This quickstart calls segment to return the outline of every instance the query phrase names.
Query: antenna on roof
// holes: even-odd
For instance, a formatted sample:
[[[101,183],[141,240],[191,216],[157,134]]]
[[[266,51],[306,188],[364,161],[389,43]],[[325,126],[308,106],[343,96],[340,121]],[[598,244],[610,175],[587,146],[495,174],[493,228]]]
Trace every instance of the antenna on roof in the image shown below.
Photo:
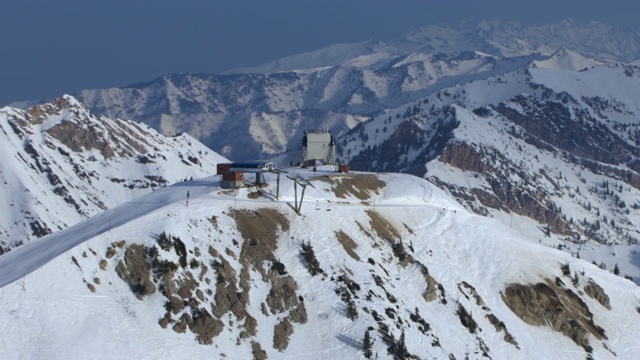
[[[312,114],[310,122],[308,119],[307,124],[307,130],[310,131],[311,129],[312,124],[314,123],[315,117],[315,109],[312,109],[311,112]]]

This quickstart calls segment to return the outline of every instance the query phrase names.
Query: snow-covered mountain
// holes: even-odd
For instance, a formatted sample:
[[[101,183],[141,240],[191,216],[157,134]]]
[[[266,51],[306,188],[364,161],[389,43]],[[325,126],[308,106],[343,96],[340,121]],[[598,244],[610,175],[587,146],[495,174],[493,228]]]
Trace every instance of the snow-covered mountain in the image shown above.
[[[469,209],[514,224],[529,238],[576,253],[611,269],[618,262],[625,274],[638,278],[640,271],[633,257],[637,240],[638,178],[638,68],[632,60],[638,58],[638,31],[593,22],[585,24],[567,20],[552,25],[532,26],[497,21],[425,27],[389,43],[371,42],[334,46],[226,75],[184,74],[168,75],[147,83],[120,88],[81,91],[77,96],[95,112],[109,116],[142,120],[167,135],[186,131],[226,157],[237,159],[273,157],[284,152],[294,155],[305,129],[327,127],[340,138],[339,155],[358,170],[399,171],[427,177],[444,188]],[[290,155],[275,158],[282,164],[301,160]]]
[[[639,32],[598,23],[580,24],[570,19],[559,23],[541,26],[525,26],[512,22],[485,21],[474,24],[462,23],[456,26],[429,26],[410,33],[394,41],[383,43],[378,41],[330,46],[310,53],[293,56],[250,69],[240,69],[224,75],[190,74],[167,75],[149,82],[119,88],[84,90],[74,95],[93,111],[111,118],[125,118],[143,121],[166,135],[187,132],[224,156],[239,159],[268,158],[285,151],[299,149],[304,129],[329,127],[336,134],[351,128],[373,116],[457,84],[497,76],[528,67],[534,61],[538,66],[577,70],[600,63],[636,60],[639,56]]]
[[[111,119],[93,114],[73,97],[66,95],[49,103],[23,110],[7,107],[0,109],[0,153],[3,159],[0,163],[0,196],[3,200],[0,205],[0,254],[17,246],[47,234],[58,231],[112,207],[136,198],[155,189],[194,177],[198,178],[214,174],[216,163],[226,160],[186,134],[171,138],[165,137],[144,124],[127,120]]]
[[[519,57],[538,54],[550,55],[563,48],[572,49],[586,57],[605,62],[630,61],[640,58],[640,33],[638,29],[617,27],[593,21],[588,23],[580,23],[572,19],[566,19],[557,23],[532,26],[526,26],[516,22],[507,22],[495,19],[475,23],[464,21],[454,25],[431,25],[420,28],[390,42],[370,41],[352,44],[331,45],[308,53],[293,55],[251,68],[237,68],[229,73],[271,73],[327,66],[350,66],[373,69],[381,67],[393,59],[412,53],[445,54],[479,51],[501,57]]]
[[[119,88],[80,91],[75,96],[95,112],[113,118],[117,117],[141,120],[164,134],[187,132],[224,156],[237,159],[265,158],[299,147],[305,129],[328,127],[335,133],[349,129],[384,109],[393,108],[426,95],[445,86],[515,70],[541,57],[501,58],[478,52],[465,52],[450,54],[410,53],[390,61],[383,67],[374,70],[352,66],[332,66],[265,74],[235,74],[229,75],[183,74],[168,75],[150,82]]]
[[[579,72],[535,66],[500,76],[451,87],[389,112],[357,127],[340,140],[338,153],[356,169],[407,172],[428,178],[475,212],[500,219],[535,240],[579,254],[609,268],[619,265],[623,272],[637,279],[640,274],[635,254],[638,250],[640,214],[640,97],[640,68],[630,65],[610,64],[593,67]],[[565,57],[576,58],[571,53],[565,53]]]
[[[634,359],[637,333],[640,329],[640,289],[633,283],[568,254],[525,240],[515,231],[494,220],[467,211],[431,183],[410,175],[357,173],[346,174],[289,169],[292,175],[309,179],[299,216],[293,210],[297,192],[291,180],[281,181],[279,195],[270,188],[219,189],[218,178],[199,179],[165,187],[0,256],[0,342],[4,359],[137,358],[171,359],[180,358],[260,359],[291,358],[328,359],[374,358],[524,359]],[[192,193],[188,206],[183,202],[185,189]],[[266,178],[273,186],[274,173]]]

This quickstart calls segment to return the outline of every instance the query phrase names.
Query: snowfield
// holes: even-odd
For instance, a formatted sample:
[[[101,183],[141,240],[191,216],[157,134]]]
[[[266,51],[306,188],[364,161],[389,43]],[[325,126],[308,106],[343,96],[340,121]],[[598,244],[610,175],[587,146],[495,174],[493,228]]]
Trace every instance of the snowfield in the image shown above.
[[[258,195],[255,188],[221,190],[218,177],[188,181],[165,187],[99,214],[76,225],[27,244],[0,257],[0,345],[5,359],[136,358],[172,359],[179,358],[209,358],[248,359],[263,354],[272,359],[335,359],[362,358],[363,336],[369,327],[374,355],[390,359],[383,331],[397,341],[403,333],[408,352],[420,358],[495,358],[584,359],[589,351],[549,326],[530,326],[505,304],[505,289],[511,284],[563,283],[557,288],[572,289],[592,314],[593,323],[602,328],[606,338],[597,339],[593,334],[586,334],[594,359],[634,359],[638,346],[633,335],[640,329],[640,290],[631,282],[560,251],[533,244],[499,222],[470,213],[429,182],[411,175],[354,173],[336,176],[333,172],[287,169],[291,176],[307,177],[314,187],[307,186],[300,216],[294,212],[295,193],[293,182],[282,176],[277,200],[275,174],[267,174],[268,186]],[[115,270],[124,259],[127,247],[138,243],[151,250],[162,232],[179,237],[187,250],[186,258],[198,275],[203,264],[227,267],[227,273],[218,272],[218,283],[200,281],[194,290],[203,296],[199,307],[215,314],[215,295],[228,273],[240,274],[240,289],[244,273],[249,279],[246,313],[256,320],[254,335],[242,336],[248,325],[228,310],[219,316],[224,329],[207,345],[200,344],[190,327],[181,334],[171,329],[180,314],[174,314],[168,328],[159,325],[167,307],[160,280],[153,292],[140,298]],[[286,268],[286,275],[268,272],[273,263],[264,261],[261,268],[241,263],[251,242],[261,243],[263,238],[244,238],[237,214],[260,214],[261,209],[276,210],[287,222],[276,227],[277,243],[273,256]],[[269,297],[289,275],[295,281],[299,307],[277,312]],[[286,348],[274,350],[274,336],[279,324],[303,306],[307,321],[292,322]],[[324,273],[312,276],[301,253],[302,242],[309,242]],[[584,292],[588,281],[597,283],[608,297],[610,309]],[[490,323],[490,314],[499,319],[518,345],[505,341],[505,332]],[[180,254],[160,249],[161,258],[177,262]],[[460,320],[462,307],[474,321],[476,329]],[[402,259],[393,249],[400,242],[410,257]],[[358,318],[348,318],[347,303],[354,302]],[[569,266],[570,276],[563,275],[562,266]],[[201,278],[215,278],[210,269]],[[184,267],[176,272],[185,275],[190,269]],[[424,319],[428,330],[415,319]],[[195,311],[187,305],[181,312]]]

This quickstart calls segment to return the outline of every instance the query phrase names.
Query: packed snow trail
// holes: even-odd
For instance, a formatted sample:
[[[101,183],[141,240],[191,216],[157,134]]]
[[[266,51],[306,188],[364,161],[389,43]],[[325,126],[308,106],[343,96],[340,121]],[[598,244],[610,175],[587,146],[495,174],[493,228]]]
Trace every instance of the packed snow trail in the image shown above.
[[[207,178],[183,182],[162,188],[131,201],[113,208],[64,230],[56,232],[21,246],[10,252],[0,256],[0,288],[13,282],[38,269],[56,257],[84,242],[104,233],[149,214],[156,210],[168,205],[181,202],[186,205],[186,200],[190,199],[195,206],[195,199],[205,196],[210,200],[218,200],[232,204],[241,203],[272,202],[274,199],[248,199],[216,195],[211,193],[220,190],[216,176]],[[354,202],[333,199],[329,202],[319,190],[314,189],[317,197],[311,196],[304,200],[308,212],[311,206],[320,200],[324,206],[335,209],[339,207],[358,207],[367,206],[360,201]],[[380,207],[416,207],[445,209],[450,205],[446,203],[433,203],[423,197],[424,203],[412,203],[404,201],[373,200],[373,208]],[[294,198],[289,195],[281,198],[280,203],[286,203],[293,208]],[[318,175],[315,173],[306,175]]]
[[[166,205],[185,200],[189,190],[191,199],[210,193],[213,181],[204,179],[179,183],[160,189],[129,202],[108,210],[67,229],[48,235],[37,240],[26,244],[10,252],[0,256],[0,288],[5,286],[29,274],[63,253],[88,240],[108,231],[112,228],[118,227],[148,214]]]

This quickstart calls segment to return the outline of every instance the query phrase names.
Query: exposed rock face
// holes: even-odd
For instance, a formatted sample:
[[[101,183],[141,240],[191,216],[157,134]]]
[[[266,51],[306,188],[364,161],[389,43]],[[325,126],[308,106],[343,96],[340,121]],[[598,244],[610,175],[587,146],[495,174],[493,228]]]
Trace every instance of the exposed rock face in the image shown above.
[[[500,321],[494,314],[487,314],[486,317],[489,321],[495,328],[498,332],[504,331],[505,335],[504,334],[503,340],[507,342],[512,344],[518,348],[519,348],[519,346],[517,342],[513,336],[512,335],[507,329],[504,323],[505,322]]]
[[[220,320],[213,317],[205,310],[200,311],[196,311],[193,317],[193,321],[189,323],[189,329],[194,333],[195,333],[198,341],[203,344],[213,344],[213,338],[221,333],[224,328],[224,324]]]
[[[288,318],[284,318],[281,322],[274,326],[274,330],[273,347],[278,350],[283,350],[287,348],[289,341],[289,337],[293,332],[293,327]]]
[[[354,259],[360,261],[360,257],[358,255],[355,251],[355,248],[357,248],[357,244],[355,242],[349,235],[342,231],[335,232],[336,236],[336,237],[343,247],[346,252],[350,256]]]
[[[252,342],[252,352],[254,359],[255,360],[265,360],[268,358],[266,353],[262,348],[259,342]]]
[[[283,350],[288,346],[289,337],[293,332],[293,326],[291,322],[303,324],[308,321],[306,310],[304,305],[297,294],[297,284],[291,276],[286,274],[283,267],[279,271],[273,268],[266,272],[262,263],[267,262],[275,263],[276,259],[273,253],[277,246],[277,230],[288,231],[289,221],[277,210],[264,208],[255,211],[243,210],[236,210],[231,213],[244,240],[240,256],[240,261],[243,265],[240,277],[240,285],[244,293],[248,294],[250,290],[249,284],[250,280],[250,268],[257,270],[262,276],[263,281],[271,284],[271,288],[265,300],[272,315],[289,313],[274,329],[274,349]]]
[[[230,215],[235,219],[238,229],[243,237],[244,242],[242,246],[240,257],[260,271],[266,280],[266,274],[262,269],[262,261],[275,261],[273,253],[277,246],[277,232],[279,228],[283,231],[287,231],[289,226],[288,220],[280,213],[277,210],[264,208],[256,211],[240,210],[234,210]]]
[[[386,219],[379,213],[375,211],[371,210],[365,211],[370,218],[370,224],[371,228],[375,231],[379,238],[384,239],[392,243],[396,240],[400,240],[401,238],[400,232]]]
[[[589,341],[589,334],[599,340],[607,338],[603,329],[594,323],[593,316],[588,307],[581,298],[569,289],[561,288],[552,282],[548,281],[544,283],[538,283],[534,285],[510,284],[502,294],[502,299],[509,308],[524,321],[529,324],[539,326],[549,326],[553,329],[572,339],[576,344],[582,347],[588,352],[592,351]]]
[[[354,196],[361,200],[367,200],[371,198],[372,194],[377,194],[387,184],[372,174],[346,174],[348,175],[330,176],[316,177],[311,179],[326,182],[332,185],[332,190],[338,198],[346,198],[346,196]]]
[[[586,294],[596,300],[603,306],[608,309],[611,309],[609,297],[600,286],[591,279],[590,279],[588,283],[584,288]]]
[[[155,284],[151,281],[151,269],[147,261],[147,253],[145,248],[139,244],[133,244],[128,246],[125,253],[124,262],[120,261],[116,267],[116,271],[120,278],[130,285],[131,289],[137,294],[140,299],[155,292],[156,290]]]

